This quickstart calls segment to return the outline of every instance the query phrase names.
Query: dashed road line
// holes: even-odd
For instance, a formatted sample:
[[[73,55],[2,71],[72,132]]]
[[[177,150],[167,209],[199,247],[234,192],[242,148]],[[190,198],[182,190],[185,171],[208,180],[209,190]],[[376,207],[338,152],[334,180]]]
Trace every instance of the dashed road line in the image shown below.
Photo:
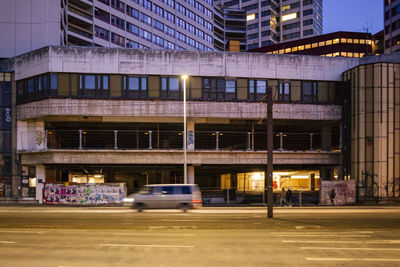
[[[0,241],[0,244],[14,244],[17,242],[11,241]]]
[[[194,248],[194,246],[176,245],[155,245],[151,244],[147,245],[137,244],[99,244],[99,246],[108,247],[141,247],[158,248]]]
[[[281,242],[286,243],[326,243],[345,244],[386,244],[384,243],[393,244],[400,244],[400,240],[384,240],[364,241],[346,241],[326,240],[306,240],[308,241],[300,240],[301,241],[295,240],[281,240]]]
[[[304,258],[308,261],[331,261],[329,262],[336,261],[364,261],[389,262],[400,262],[400,258],[396,259],[388,259],[370,258]]]
[[[357,248],[351,247],[347,248],[329,247],[300,247],[301,250],[353,250],[368,251],[372,250],[373,251],[400,251],[400,248]]]

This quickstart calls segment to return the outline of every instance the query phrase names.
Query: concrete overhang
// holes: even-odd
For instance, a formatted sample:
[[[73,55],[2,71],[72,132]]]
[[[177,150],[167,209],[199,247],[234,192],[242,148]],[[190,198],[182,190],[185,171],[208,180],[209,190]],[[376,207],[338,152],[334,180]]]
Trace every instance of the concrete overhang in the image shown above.
[[[144,151],[130,150],[48,150],[43,151],[27,152],[19,151],[22,166],[23,165],[71,164],[149,164],[184,164],[183,150],[148,150]],[[267,151],[244,151],[208,150],[206,151],[188,151],[187,156],[187,162],[191,165],[200,165],[207,164],[218,165],[222,164],[226,165],[241,164],[267,164]],[[337,151],[328,152],[316,151],[274,151],[274,164],[331,165],[339,165],[341,153]]]
[[[97,117],[96,121],[111,121],[115,122],[138,121],[154,121],[171,122],[183,120],[183,105],[181,101],[124,100],[72,99],[47,99],[18,105],[17,110],[17,114],[18,120],[31,120],[51,118],[56,121],[77,121],[90,117],[92,118]],[[257,120],[266,118],[266,105],[260,103],[188,101],[187,104],[187,117],[192,118],[204,118],[211,119],[215,118],[236,119],[248,119]],[[339,121],[342,117],[342,107],[338,105],[287,104],[274,104],[273,109],[273,118],[287,120],[334,120]]]

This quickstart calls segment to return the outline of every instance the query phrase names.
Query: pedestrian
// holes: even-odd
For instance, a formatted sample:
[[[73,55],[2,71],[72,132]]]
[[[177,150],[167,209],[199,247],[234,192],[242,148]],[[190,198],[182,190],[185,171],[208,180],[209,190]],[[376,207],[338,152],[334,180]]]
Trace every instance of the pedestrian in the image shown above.
[[[329,196],[330,198],[330,202],[331,200],[332,205],[335,205],[334,201],[336,196],[336,193],[334,188],[332,188],[332,189]]]
[[[288,204],[288,206],[292,206],[292,190],[291,192],[290,187],[288,187],[288,189],[286,193],[286,201]]]
[[[289,206],[286,200],[286,193],[284,188],[282,188],[282,190],[280,202],[280,206],[283,206],[284,204],[288,206]]]

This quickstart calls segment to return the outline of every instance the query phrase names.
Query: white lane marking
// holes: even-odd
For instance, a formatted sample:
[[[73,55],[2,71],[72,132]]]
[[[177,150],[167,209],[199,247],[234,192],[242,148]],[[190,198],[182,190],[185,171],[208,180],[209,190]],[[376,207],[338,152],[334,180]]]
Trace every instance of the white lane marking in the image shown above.
[[[327,234],[342,234],[372,234],[376,232],[372,231],[359,231],[353,230],[355,231],[291,231],[283,232],[285,231],[279,232],[272,232],[273,235],[277,235],[286,234],[290,235],[291,234],[322,234],[320,235]]]
[[[393,262],[400,262],[400,258],[398,259],[388,259],[370,258],[305,258],[306,260],[311,261],[374,261]]]
[[[17,242],[11,241],[0,241],[0,244],[14,244]]]
[[[322,227],[318,225],[313,225],[315,226],[295,226],[295,229],[319,229]]]
[[[9,230],[11,231],[0,231],[0,233],[16,233],[31,234],[43,234],[43,232],[31,231],[27,231],[21,230],[23,231],[16,231],[18,230],[13,231]]]
[[[371,250],[376,251],[400,251],[400,248],[357,248],[351,247],[347,248],[329,247],[300,247],[300,249],[305,250],[343,250],[362,250],[367,251]]]
[[[347,244],[386,244],[384,243],[393,244],[400,244],[400,240],[385,240],[365,241],[342,241],[318,240],[300,241],[292,240],[280,240],[284,243],[328,243]]]
[[[119,235],[136,236],[185,236],[190,237],[197,236],[194,234],[156,234],[140,233],[113,233],[113,235]]]
[[[339,235],[335,234],[273,234],[273,236],[282,237],[336,237]],[[348,235],[340,235],[340,237],[371,237],[368,235],[361,235],[352,234]]]
[[[115,247],[144,247],[161,248],[194,248],[194,246],[175,245],[150,245],[132,244],[99,244],[100,246]]]

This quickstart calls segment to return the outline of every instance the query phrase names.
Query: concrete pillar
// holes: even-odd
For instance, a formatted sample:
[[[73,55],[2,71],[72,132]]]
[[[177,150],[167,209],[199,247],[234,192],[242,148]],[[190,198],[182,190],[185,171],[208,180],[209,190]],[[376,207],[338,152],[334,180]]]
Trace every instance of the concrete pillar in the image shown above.
[[[332,130],[330,125],[323,125],[321,131],[321,147],[323,151],[329,151],[331,150],[332,142]]]
[[[188,184],[194,184],[195,182],[195,167],[193,165],[189,165],[191,166],[188,166]]]
[[[36,200],[38,200],[40,205],[41,204],[43,203],[43,196],[42,192],[44,185],[45,180],[46,182],[46,169],[44,165],[36,165],[36,183],[37,181],[36,188]]]
[[[195,148],[195,123],[193,122],[188,122],[187,125],[187,150],[194,150]]]

